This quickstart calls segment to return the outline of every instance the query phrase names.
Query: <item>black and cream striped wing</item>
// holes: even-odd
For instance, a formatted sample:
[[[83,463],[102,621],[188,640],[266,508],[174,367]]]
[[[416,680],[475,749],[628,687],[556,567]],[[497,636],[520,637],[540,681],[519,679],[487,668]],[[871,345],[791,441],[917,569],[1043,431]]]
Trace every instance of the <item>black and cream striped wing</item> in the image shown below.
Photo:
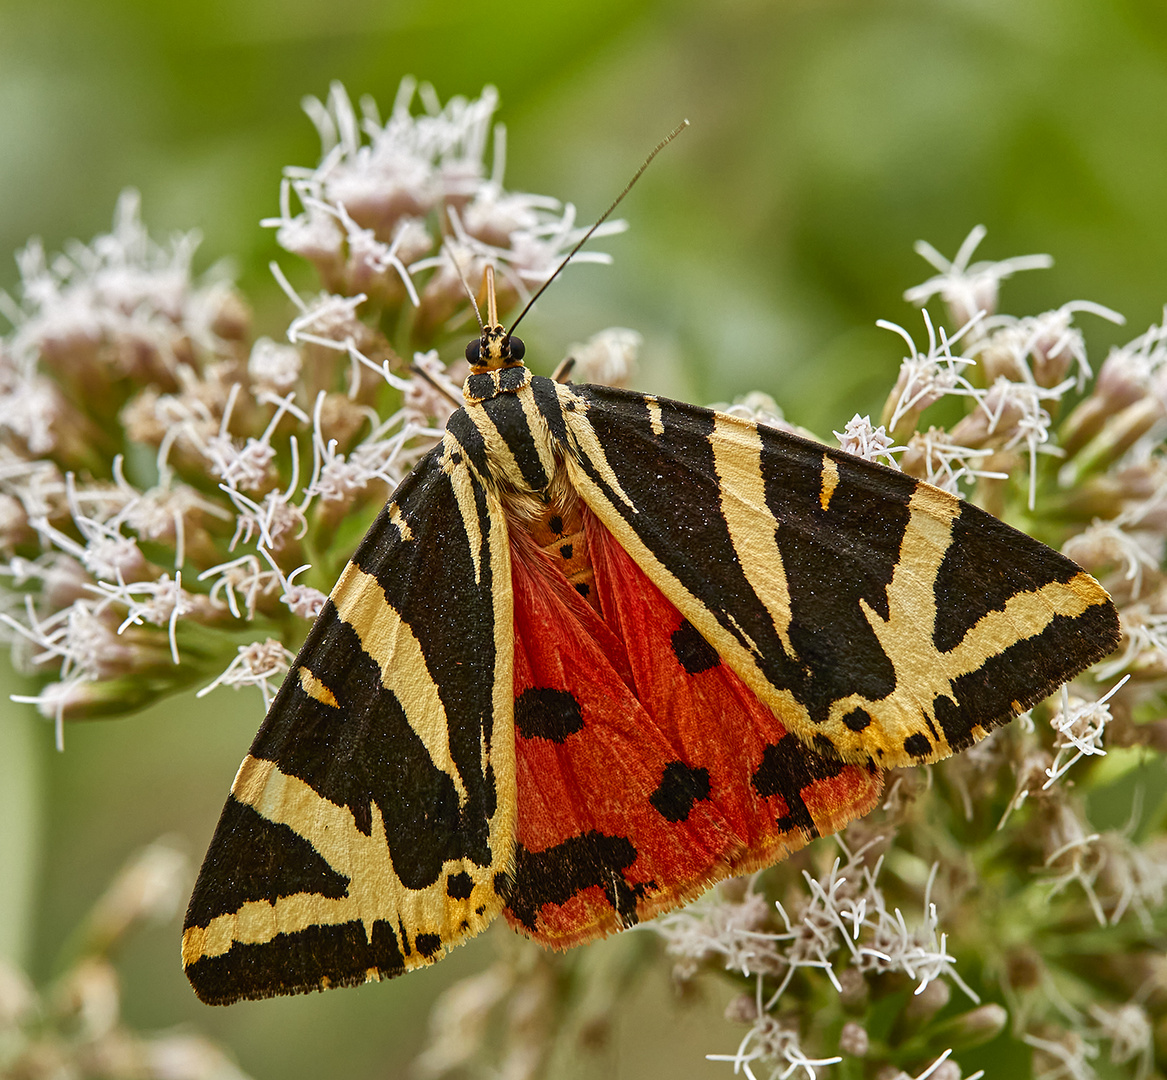
[[[570,482],[637,563],[761,699],[774,708],[787,728],[824,753],[887,767],[931,762],[971,744],[1112,650],[1119,637],[1117,614],[1103,588],[1073,562],[968,503],[893,470],[771,428],[682,403],[599,386],[550,387],[536,379],[535,399],[565,453]]]
[[[438,959],[448,947],[481,930],[503,907],[500,894],[514,861],[513,637],[509,555],[505,519],[496,498],[463,463],[458,445],[449,435],[398,488],[345,570],[297,657],[236,777],[191,899],[183,936],[183,963],[200,999],[213,1003],[363,982],[394,975]]]

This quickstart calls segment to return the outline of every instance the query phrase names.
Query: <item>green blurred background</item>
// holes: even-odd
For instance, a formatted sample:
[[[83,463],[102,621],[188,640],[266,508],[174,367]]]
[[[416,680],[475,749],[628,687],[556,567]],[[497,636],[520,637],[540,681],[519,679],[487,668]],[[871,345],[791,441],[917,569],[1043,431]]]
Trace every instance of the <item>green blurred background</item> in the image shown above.
[[[153,235],[197,227],[204,235],[200,267],[229,256],[256,308],[257,331],[279,336],[290,315],[266,268],[275,257],[305,286],[312,280],[257,222],[276,211],[281,166],[315,164],[319,143],[298,102],[342,79],[354,99],[370,92],[387,112],[403,74],[432,82],[442,99],[498,85],[508,134],[507,186],[575,201],[584,220],[598,215],[658,138],[685,116],[694,126],[654,167],[622,209],[631,231],[601,245],[616,257],[614,268],[576,267],[545,299],[523,334],[535,366],[548,371],[568,344],[608,325],[629,325],[645,335],[639,387],[705,403],[757,388],[771,392],[792,419],[826,435],[857,411],[878,411],[901,357],[898,340],[873,325],[882,316],[921,334],[922,324],[900,295],[931,272],[911,249],[922,236],[950,256],[975,223],[988,225],[983,258],[1047,251],[1058,260],[1052,271],[1024,275],[1005,286],[1003,309],[1023,315],[1085,297],[1125,312],[1127,330],[1085,320],[1093,358],[1160,318],[1167,295],[1167,3],[1156,0],[812,0],[651,3],[640,0],[466,3],[461,0],[1,0],[0,5],[0,250],[13,251],[36,233],[50,249],[107,229],[119,190],[138,186]],[[44,982],[62,960],[68,934],[130,852],[165,833],[200,859],[232,775],[262,712],[258,693],[221,691],[201,702],[183,698],[131,718],[69,729],[65,754],[53,752],[51,728],[5,700],[0,731],[0,951]],[[222,1038],[253,1077],[396,1077],[422,1044],[428,1003],[451,979],[489,963],[496,947],[488,934],[431,971],[355,991],[211,1010],[197,1003],[179,971],[177,922],[138,934],[123,955],[125,1018],[139,1029],[188,1025]],[[720,1022],[716,993],[699,1008],[675,1012],[664,977],[650,977],[621,1018],[604,1059],[609,1076],[729,1076],[702,1054],[731,1051],[740,1031]],[[0,287],[16,283],[15,264],[0,262]],[[23,685],[5,669],[4,689]]]

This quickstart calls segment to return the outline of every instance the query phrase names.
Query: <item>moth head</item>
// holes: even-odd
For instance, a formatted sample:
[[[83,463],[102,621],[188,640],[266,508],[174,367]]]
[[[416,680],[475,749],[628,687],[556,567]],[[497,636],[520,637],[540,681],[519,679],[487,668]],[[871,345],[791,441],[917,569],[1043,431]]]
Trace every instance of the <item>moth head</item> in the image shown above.
[[[508,332],[499,322],[498,318],[493,265],[487,264],[484,271],[483,287],[486,295],[487,317],[483,323],[475,297],[466,289],[479,320],[481,335],[467,344],[465,354],[474,374],[522,364],[525,353],[525,346],[522,340]]]
[[[525,353],[525,345],[521,339],[507,332],[502,325],[484,325],[480,337],[471,340],[466,346],[465,355],[473,370],[478,371],[489,370],[521,364]]]

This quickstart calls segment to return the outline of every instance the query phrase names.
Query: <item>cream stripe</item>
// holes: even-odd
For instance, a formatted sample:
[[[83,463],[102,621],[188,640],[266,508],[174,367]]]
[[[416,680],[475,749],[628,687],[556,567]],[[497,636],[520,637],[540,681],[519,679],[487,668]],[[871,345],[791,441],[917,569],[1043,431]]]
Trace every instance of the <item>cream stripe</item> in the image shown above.
[[[406,542],[413,540],[413,534],[401,513],[400,508],[396,502],[389,504],[388,510],[389,520],[398,530],[401,541]]]
[[[889,615],[886,621],[863,600],[860,606],[894,668],[896,688],[885,698],[873,702],[856,694],[832,703],[829,724],[823,728],[841,750],[867,746],[873,733],[870,727],[858,736],[847,732],[840,719],[854,708],[864,708],[877,722],[885,739],[870,743],[885,748],[884,765],[908,760],[901,750],[903,737],[920,729],[921,713],[933,722],[937,757],[950,750],[936,722],[934,703],[939,696],[955,701],[954,682],[1012,646],[1040,635],[1057,615],[1074,618],[1106,598],[1102,590],[1088,574],[1080,573],[1068,583],[1053,582],[1036,589],[1015,594],[1007,600],[1003,609],[986,612],[965,634],[960,643],[949,651],[940,651],[933,642],[936,613],[935,581],[952,538],[952,525],[960,511],[957,499],[926,485],[919,486],[910,502],[911,515],[892,582],[888,587]]]
[[[756,426],[718,414],[710,440],[721,493],[721,509],[739,562],[749,584],[770,615],[776,632],[788,657],[797,659],[790,637],[792,618],[791,596],[777,539],[778,522],[767,507],[761,464],[761,437]]]
[[[696,598],[638,537],[635,531],[573,456],[567,459],[569,478],[589,507],[651,580],[716,650],[724,661],[765,704],[772,708],[789,730],[798,729],[809,738],[813,730],[806,707],[796,700],[789,689],[774,687],[757,664],[758,646],[749,638],[749,648],[743,647],[739,639],[726,629],[702,602]],[[733,626],[745,635],[730,614]]]
[[[1077,617],[1098,601],[1099,586],[1088,574],[1080,573],[1068,583],[1050,583],[1034,591],[1019,593],[1009,598],[1004,609],[988,612],[967,632],[959,645],[946,655],[954,677],[976,670],[992,657],[1002,652],[1011,645],[1042,633],[1055,616]]]
[[[474,568],[476,586],[480,586],[482,581],[481,555],[483,547],[483,538],[479,513],[479,509],[469,468],[464,465],[456,466],[451,465],[448,471],[452,489],[467,536],[468,552]]]
[[[448,719],[436,684],[429,674],[420,644],[410,628],[387,601],[384,591],[376,578],[350,562],[330,596],[340,618],[353,628],[365,652],[380,666],[382,685],[398,698],[410,725],[425,747],[435,767],[451,777],[462,805],[466,804],[467,792],[449,749]]]
[[[485,444],[484,451],[495,482],[515,486],[522,490],[526,490],[527,484],[511,449],[481,405],[467,405],[464,410],[477,429]]]
[[[516,393],[527,422],[528,432],[544,471],[549,481],[554,477],[557,467],[551,434],[545,419],[538,407],[533,393],[528,386]]]
[[[557,386],[563,416],[570,437],[581,457],[586,458],[594,470],[599,473],[601,479],[621,500],[626,506],[635,512],[640,512],[620,484],[609,462],[599,439],[586,415],[587,401],[573,393],[569,387]],[[573,483],[578,489],[581,485],[573,479]],[[574,404],[573,408],[566,407],[569,402]],[[590,479],[586,481],[589,488],[592,484]]]
[[[339,708],[337,700],[331,690],[303,664],[299,669],[299,676],[301,687],[308,696],[324,704],[335,708]]]
[[[655,436],[663,436],[664,430],[662,411],[658,401],[655,397],[646,395],[644,399],[648,410],[651,429]]]

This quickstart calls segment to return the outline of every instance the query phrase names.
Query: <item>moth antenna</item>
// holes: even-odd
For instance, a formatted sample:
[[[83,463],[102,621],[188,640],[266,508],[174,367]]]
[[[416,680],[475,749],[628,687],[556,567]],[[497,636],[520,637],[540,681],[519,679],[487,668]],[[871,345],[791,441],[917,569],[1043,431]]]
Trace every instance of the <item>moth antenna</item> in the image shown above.
[[[422,379],[452,402],[456,406],[461,407],[465,402],[462,394],[454,392],[446,381],[436,377],[414,362],[408,369]]]
[[[569,381],[570,374],[576,365],[576,358],[568,356],[561,361],[552,374],[551,379],[557,383],[565,383]]]
[[[527,303],[513,323],[507,333],[508,338],[537,300],[596,231],[607,219],[622,201],[646,170],[655,157],[685,129],[690,125],[686,118],[664,138],[651,152],[611,205],[589,229]]]
[[[483,322],[476,298],[467,280],[459,261],[451,248],[449,252],[451,259],[463,288],[473,308],[480,330],[483,330]],[[487,268],[493,275],[493,268],[488,264]]]

